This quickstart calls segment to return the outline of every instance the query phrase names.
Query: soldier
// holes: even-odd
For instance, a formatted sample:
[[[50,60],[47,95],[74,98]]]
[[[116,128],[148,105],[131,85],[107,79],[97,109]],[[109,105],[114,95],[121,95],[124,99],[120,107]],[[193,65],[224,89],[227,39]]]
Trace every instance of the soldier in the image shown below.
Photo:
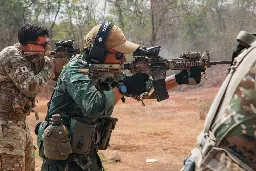
[[[228,171],[237,171],[244,170],[251,171],[256,170],[256,91],[256,84],[255,80],[256,76],[256,37],[242,30],[237,36],[237,40],[239,43],[236,50],[233,54],[233,60],[234,62],[226,79],[223,83],[208,113],[203,130],[197,139],[197,147],[192,150],[192,154],[185,159],[185,167],[181,170],[190,171],[196,170],[201,171],[219,171],[223,170]]]
[[[105,150],[108,146],[111,133],[115,126],[117,119],[111,117],[114,107],[123,96],[137,96],[147,91],[146,84],[149,80],[149,75],[140,73],[125,77],[118,82],[108,80],[95,80],[91,73],[84,73],[80,70],[88,67],[85,59],[88,63],[95,64],[117,64],[125,62],[126,59],[124,54],[128,54],[141,50],[138,45],[127,40],[119,27],[109,22],[105,22],[96,26],[85,36],[87,51],[85,56],[81,59],[75,58],[68,63],[62,71],[55,87],[46,119],[47,120],[54,116],[53,120],[57,119],[54,114],[61,114],[63,124],[67,127],[70,133],[72,153],[69,145],[66,140],[67,131],[60,126],[53,125],[44,131],[44,151],[45,157],[41,170],[46,171],[58,171],[62,170],[75,171],[99,171],[104,169],[97,154],[97,150]],[[188,72],[184,70],[178,74],[170,76],[166,80],[166,85],[168,89],[174,88],[179,84],[188,84]],[[193,78],[199,83],[201,78],[201,73],[199,68],[194,68],[190,71]],[[123,74],[119,73],[114,77],[116,79]],[[56,133],[61,131],[61,137]]]
[[[40,26],[31,24],[25,24],[18,32],[18,37],[19,43],[13,45],[5,48],[0,53],[0,92],[1,96],[0,101],[0,171],[35,171],[34,148],[29,128],[26,122],[26,118],[35,106],[35,97],[54,74],[54,66],[52,61],[47,57],[38,55],[45,52],[49,43],[48,34],[48,30]],[[31,55],[25,55],[25,53],[31,53]]]

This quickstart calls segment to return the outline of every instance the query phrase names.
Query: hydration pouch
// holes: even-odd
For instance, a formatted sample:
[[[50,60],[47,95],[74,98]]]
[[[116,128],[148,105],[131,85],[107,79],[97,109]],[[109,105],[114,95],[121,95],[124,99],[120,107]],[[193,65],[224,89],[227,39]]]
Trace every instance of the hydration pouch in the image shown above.
[[[94,139],[94,136],[96,125],[91,125],[80,122],[74,119],[71,119],[71,125],[70,129],[71,135],[71,140],[72,152],[78,154],[87,154],[90,150],[91,145]]]
[[[107,117],[103,117],[105,118],[101,118],[101,124],[99,132],[100,132],[100,141],[98,145],[98,149],[101,150],[106,150],[109,145],[110,138],[111,136],[112,130],[114,130],[116,123],[118,120],[117,118]]]
[[[43,141],[44,137],[43,135],[44,131],[48,125],[47,121],[43,121],[43,123],[42,121],[38,127],[38,130],[36,130],[37,134],[37,145],[39,149],[39,156],[43,158],[45,157],[44,154],[44,150]]]

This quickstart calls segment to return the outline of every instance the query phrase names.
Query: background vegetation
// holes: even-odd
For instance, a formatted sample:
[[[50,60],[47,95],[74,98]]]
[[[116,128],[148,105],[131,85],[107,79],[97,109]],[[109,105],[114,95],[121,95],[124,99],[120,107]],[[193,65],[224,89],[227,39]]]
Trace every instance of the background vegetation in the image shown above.
[[[235,38],[237,34],[240,30],[245,30],[253,33],[255,29],[256,1],[252,0],[71,0],[0,0],[0,49],[13,44],[17,41],[17,31],[21,25],[27,22],[35,23],[39,23],[49,28],[53,46],[55,41],[60,40],[74,39],[77,46],[83,48],[83,37],[93,26],[106,20],[112,21],[124,30],[126,37],[130,40],[145,46],[162,45],[162,55],[168,58],[176,57],[181,53],[185,51],[200,51],[209,50],[211,55],[212,59],[230,59],[232,50],[236,43]]]

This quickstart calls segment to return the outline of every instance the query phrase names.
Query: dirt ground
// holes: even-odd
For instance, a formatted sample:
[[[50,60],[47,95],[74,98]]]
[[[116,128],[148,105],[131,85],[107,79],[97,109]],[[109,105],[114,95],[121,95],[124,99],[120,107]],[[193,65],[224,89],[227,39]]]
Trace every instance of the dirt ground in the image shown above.
[[[200,104],[212,100],[218,91],[218,88],[209,88],[205,89],[196,89],[183,92],[169,92],[170,97],[169,99],[161,102],[157,102],[154,100],[146,100],[145,102],[146,106],[143,106],[138,102],[132,99],[127,99],[125,104],[120,102],[115,108],[113,116],[119,119],[115,129],[112,134],[110,145],[112,145],[105,151],[99,151],[105,157],[104,167],[109,171],[175,171],[180,169],[183,164],[183,160],[190,152],[195,145],[196,137],[203,127],[204,121],[199,119]],[[39,99],[36,110],[40,113],[40,120],[43,120],[46,112],[46,103],[49,101],[44,99]],[[121,162],[114,163],[107,160],[109,156],[115,150],[121,157]],[[36,123],[35,117],[32,115],[28,117],[32,133]],[[37,155],[36,160],[37,171],[39,170],[42,160]],[[147,164],[146,159],[156,159],[157,162]],[[36,137],[33,132],[34,139],[34,143],[36,143]]]

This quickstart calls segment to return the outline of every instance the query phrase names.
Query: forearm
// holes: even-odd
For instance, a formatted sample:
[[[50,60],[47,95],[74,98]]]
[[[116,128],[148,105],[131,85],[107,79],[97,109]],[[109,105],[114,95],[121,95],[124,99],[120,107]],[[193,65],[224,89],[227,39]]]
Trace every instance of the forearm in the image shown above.
[[[112,90],[114,94],[115,102],[115,106],[117,104],[119,100],[123,97],[123,96],[122,92],[121,94],[118,88],[116,87],[112,89]]]
[[[166,89],[169,90],[174,88],[179,85],[176,81],[175,76],[176,75],[172,75],[167,77],[166,77],[165,81],[166,85]]]

